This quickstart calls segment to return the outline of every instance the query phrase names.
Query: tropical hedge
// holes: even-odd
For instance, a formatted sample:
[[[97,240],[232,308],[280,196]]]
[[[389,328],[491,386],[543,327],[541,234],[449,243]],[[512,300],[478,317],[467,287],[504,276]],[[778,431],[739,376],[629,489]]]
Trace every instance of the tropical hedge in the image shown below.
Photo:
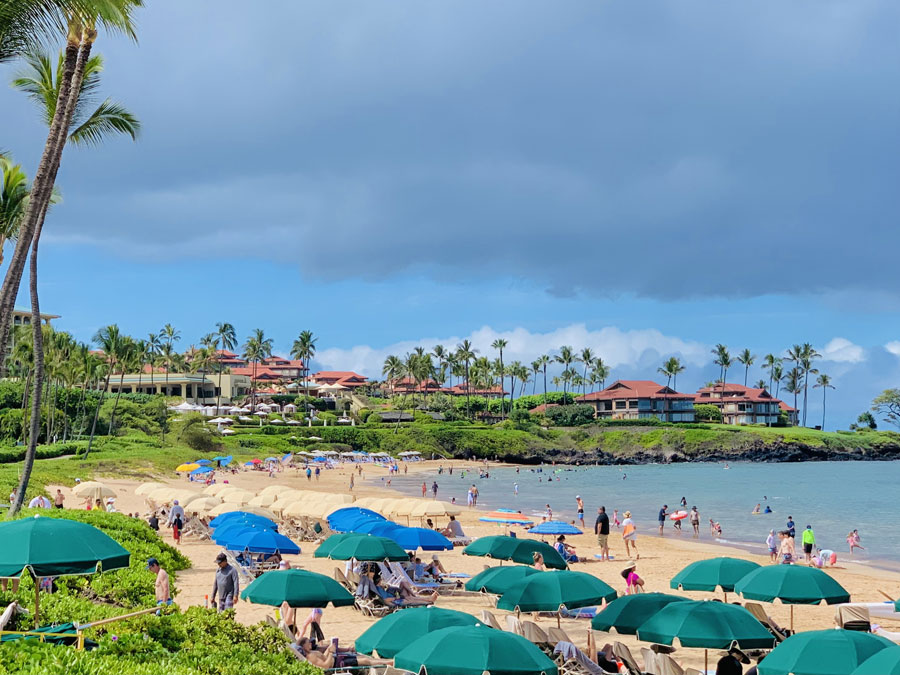
[[[265,675],[302,675],[322,672],[307,664],[300,663],[291,653],[279,631],[266,625],[246,626],[234,621],[232,616],[199,607],[191,607],[184,612],[176,611],[162,616],[146,615],[88,630],[87,637],[100,643],[98,649],[80,652],[71,647],[19,642],[0,644],[0,674],[65,673],[72,675],[117,675],[124,673],[139,675],[242,675],[247,672]],[[49,623],[76,621],[82,623],[111,617],[155,605],[153,577],[145,568],[147,557],[156,557],[175,581],[175,572],[189,567],[189,560],[163,541],[141,520],[123,514],[69,510],[41,510],[40,516],[65,518],[86,522],[104,531],[131,552],[130,568],[87,577],[58,578],[56,592],[41,596],[42,617]],[[33,581],[24,578],[18,592],[0,593],[0,607],[15,599],[26,608],[33,606]],[[10,629],[30,628],[30,615],[18,615]],[[38,512],[25,509],[21,517],[32,517]]]

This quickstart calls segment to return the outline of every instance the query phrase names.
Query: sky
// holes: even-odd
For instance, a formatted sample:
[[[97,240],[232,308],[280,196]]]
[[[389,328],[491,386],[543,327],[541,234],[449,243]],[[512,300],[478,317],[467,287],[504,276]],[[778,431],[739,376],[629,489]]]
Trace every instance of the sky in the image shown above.
[[[507,360],[529,361],[564,344],[595,349],[620,378],[655,378],[664,357],[678,355],[688,364],[678,389],[692,391],[718,375],[709,350],[718,342],[760,355],[748,378],[760,380],[762,356],[808,341],[824,355],[816,366],[832,377],[825,425],[847,427],[882,389],[900,385],[900,277],[895,272],[900,161],[900,46],[895,35],[900,5],[892,0],[816,0],[741,2],[585,0],[551,3],[528,0],[336,3],[266,0],[265,11],[248,15],[246,3],[223,0],[215,5],[156,0],[138,13],[139,44],[103,33],[94,49],[107,59],[101,92],[127,105],[144,123],[139,141],[112,138],[101,148],[67,148],[58,182],[63,197],[45,226],[40,263],[42,309],[63,316],[56,324],[84,341],[109,322],[140,338],[170,322],[181,331],[185,348],[222,321],[234,323],[241,338],[261,326],[283,354],[302,329],[319,336],[315,369],[349,369],[379,377],[384,356],[470,338],[485,356],[497,335],[509,340]],[[30,102],[9,87],[0,87],[0,145],[33,173],[46,135]],[[821,388],[810,392],[809,425],[822,422]],[[0,77],[11,79],[19,66],[0,65]]]

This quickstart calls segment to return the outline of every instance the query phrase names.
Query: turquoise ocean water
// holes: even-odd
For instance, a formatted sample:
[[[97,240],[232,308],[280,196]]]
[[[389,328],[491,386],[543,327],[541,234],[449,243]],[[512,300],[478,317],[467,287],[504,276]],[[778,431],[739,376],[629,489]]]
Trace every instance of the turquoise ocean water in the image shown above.
[[[658,510],[667,503],[670,511],[678,509],[682,497],[699,509],[701,520],[701,540],[712,541],[708,524],[709,517],[719,522],[724,530],[720,541],[762,552],[769,529],[784,529],[788,514],[793,516],[798,532],[808,524],[813,526],[819,546],[836,550],[842,565],[850,560],[900,568],[900,534],[897,501],[900,461],[885,462],[817,462],[778,464],[756,463],[730,463],[728,470],[720,463],[593,467],[541,467],[516,469],[512,467],[491,468],[489,478],[479,478],[478,472],[467,471],[465,477],[456,466],[452,476],[445,471],[394,477],[390,487],[412,495],[421,496],[421,483],[437,481],[439,488],[438,498],[465,506],[467,489],[474,483],[479,488],[479,508],[513,508],[527,514],[542,514],[549,502],[555,518],[570,521],[576,518],[575,496],[580,494],[585,504],[585,518],[591,530],[598,505],[605,505],[607,512],[631,510],[641,536],[656,536]],[[866,550],[849,557],[845,539],[849,530],[858,528]],[[770,505],[775,513],[767,515],[750,515],[756,504]],[[685,522],[682,538],[691,538],[689,523]],[[667,520],[666,536],[677,536]],[[518,482],[518,496],[514,492],[514,484]]]

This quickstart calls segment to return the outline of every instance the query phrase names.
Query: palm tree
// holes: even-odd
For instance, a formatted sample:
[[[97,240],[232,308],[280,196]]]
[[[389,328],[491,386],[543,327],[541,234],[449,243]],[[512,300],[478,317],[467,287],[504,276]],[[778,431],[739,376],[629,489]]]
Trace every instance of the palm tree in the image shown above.
[[[84,459],[86,459],[91,449],[95,434],[97,421],[104,397],[109,387],[109,382],[116,365],[116,360],[122,351],[122,345],[124,338],[116,324],[112,324],[98,330],[92,340],[102,351],[105,357],[107,367],[105,381],[101,390],[95,409],[88,446],[85,452]]]
[[[593,351],[589,348],[583,348],[577,359],[577,360],[583,364],[582,382],[583,388],[582,393],[586,395],[586,387],[588,380],[587,374],[594,361],[595,357]]]
[[[786,391],[794,395],[794,409],[797,410],[797,398],[799,393],[802,389],[803,372],[800,368],[795,366],[783,376]]]
[[[443,386],[446,380],[449,365],[448,360],[449,355],[446,349],[443,345],[439,344],[433,347],[432,354],[437,360],[438,377],[440,385]]]
[[[257,368],[259,362],[272,355],[272,338],[266,338],[263,329],[258,328],[253,330],[243,347],[244,351],[243,358],[251,362],[253,366],[251,384],[251,410],[255,410],[255,391]]]
[[[810,343],[805,343],[801,346],[800,359],[800,367],[803,373],[803,426],[806,426],[808,381],[811,374],[817,374],[818,370],[813,367],[813,361],[821,356],[813,347]]]
[[[456,355],[460,363],[464,364],[466,388],[466,412],[467,418],[471,418],[470,411],[470,383],[469,378],[470,374],[469,370],[470,364],[476,357],[477,350],[473,346],[469,340],[467,338],[457,345]]]
[[[780,364],[781,360],[773,354],[771,353],[765,355],[763,363],[763,369],[769,372],[769,382],[768,391],[772,393],[773,382],[775,378],[774,377],[773,370],[777,362]]]
[[[727,371],[733,363],[727,347],[721,343],[716,345],[712,352],[716,357],[714,360],[714,364],[720,366],[722,393],[722,398],[724,398]]]
[[[2,182],[0,186],[0,266],[4,260],[3,249],[6,243],[17,239],[20,225],[28,199],[29,191],[27,183],[27,177],[20,165],[12,163],[8,158],[0,156],[0,178]]]
[[[554,361],[563,364],[564,368],[564,372],[561,377],[563,384],[563,404],[567,403],[567,385],[570,380],[571,382],[571,373],[566,376],[565,371],[568,371],[571,364],[575,359],[573,347],[564,345],[560,349],[560,353],[555,357]]]
[[[752,354],[749,349],[745,348],[735,359],[745,367],[745,371],[744,386],[747,386],[749,367],[755,362],[756,356]]]
[[[540,364],[543,376],[543,381],[544,405],[546,410],[547,400],[547,369],[548,365],[551,361],[551,357],[548,355],[542,355],[535,361]]]
[[[541,369],[541,363],[539,359],[538,360],[532,361],[530,365],[532,374],[533,374],[532,383],[533,387],[532,392],[532,396],[535,396],[536,390],[537,376]]]
[[[525,376],[527,380],[527,369],[525,369],[520,361],[514,361],[509,366],[509,371],[511,388],[510,411],[513,409],[513,401],[515,397],[515,392],[516,388],[515,383],[517,379],[521,381],[522,370],[526,371]]]
[[[385,360],[382,369],[382,374],[389,383],[391,390],[391,394],[393,397],[394,389],[394,383],[399,379],[401,379],[404,371],[404,366],[402,361],[395,355],[389,355]]]
[[[500,379],[501,395],[500,416],[503,417],[504,411],[505,390],[504,385],[504,376],[505,372],[503,362],[503,349],[507,347],[508,343],[506,339],[498,338],[492,342],[491,347],[499,351],[499,367]],[[512,398],[511,400],[510,411],[512,408]]]
[[[227,322],[221,322],[216,324],[216,330],[214,334],[217,336],[219,344],[222,350],[230,351],[236,348],[237,342],[236,332],[234,326]],[[217,413],[220,406],[221,394],[221,386],[222,374],[224,369],[219,361],[218,352],[216,356],[218,372]]]
[[[598,384],[601,388],[605,388],[605,382],[612,370],[603,362],[602,358],[598,357],[597,358],[594,363],[592,371],[592,380]]]
[[[780,385],[784,375],[784,369],[783,364],[780,360],[773,365],[770,371],[770,377],[774,382],[776,390],[775,397],[778,398],[780,391]]]
[[[98,24],[112,30],[118,30],[135,38],[131,17],[134,7],[141,4],[139,0],[78,0],[77,3],[45,1],[32,3],[34,8],[41,7],[36,13],[32,8],[32,16],[59,16],[53,9],[51,15],[42,10],[64,5],[75,10],[64,13],[67,31],[67,40],[61,73],[50,97],[53,104],[48,133],[41,159],[36,172],[31,194],[20,224],[19,236],[0,291],[0,359],[5,359],[9,327],[12,322],[12,314],[29,250],[36,260],[40,236],[47,210],[50,204],[64,146],[70,137],[70,130],[77,111],[87,66],[90,61],[93,44],[96,39]],[[0,19],[0,33],[11,25],[15,26],[22,15],[13,10],[14,20]],[[39,374],[43,371],[42,345],[38,336],[36,348],[36,363]],[[32,298],[37,298],[36,263],[33,263],[34,283],[30,281]],[[23,478],[30,479],[31,465],[27,452]],[[11,5],[18,8],[23,6],[23,0],[12,0]],[[84,140],[97,143],[98,138],[87,135]],[[9,33],[0,36],[0,42],[4,42]],[[39,308],[33,307],[33,314],[39,315]]]
[[[766,384],[765,380],[761,379],[755,383],[754,387],[758,389],[766,389]]]
[[[136,346],[132,338],[128,336],[122,336],[115,346],[116,352],[113,363],[117,364],[120,370],[120,381],[114,402],[114,406],[110,417],[109,434],[114,436],[115,424],[115,417],[119,400],[123,387],[125,373],[133,366],[137,356]]]
[[[161,344],[160,335],[156,333],[149,333],[147,337],[143,342],[145,346],[144,360],[149,366],[149,371],[151,384],[151,388],[154,394],[156,393],[154,378],[154,371],[157,359],[160,352]]]
[[[309,393],[308,381],[309,365],[316,352],[316,344],[317,340],[312,332],[308,330],[304,330],[299,335],[292,345],[291,356],[296,359],[302,360],[303,364],[302,369],[304,376],[305,395],[308,397]]]

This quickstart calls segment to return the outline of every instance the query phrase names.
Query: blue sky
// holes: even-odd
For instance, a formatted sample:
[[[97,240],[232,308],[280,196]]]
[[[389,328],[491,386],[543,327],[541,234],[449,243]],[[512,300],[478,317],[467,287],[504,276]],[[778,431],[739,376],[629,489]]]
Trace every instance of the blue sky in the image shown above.
[[[68,148],[58,183],[65,197],[46,225],[41,262],[43,308],[65,316],[58,324],[83,340],[111,321],[139,337],[172,321],[190,344],[225,319],[243,335],[262,326],[283,351],[303,328],[319,335],[319,367],[357,369],[376,376],[385,354],[472,337],[485,353],[496,333],[509,337],[512,357],[525,361],[562,344],[594,347],[620,377],[652,377],[663,357],[679,353],[690,365],[678,387],[691,390],[716,376],[708,349],[717,342],[763,354],[809,340],[826,356],[820,364],[839,388],[829,394],[829,424],[848,425],[881,389],[899,384],[898,276],[894,275],[898,210],[900,45],[893,34],[900,8],[889,0],[764,2],[535,2],[268,2],[266,15],[244,16],[242,4],[224,0],[213,15],[204,6],[160,0],[140,12],[140,45],[103,35],[95,48],[107,58],[103,91],[130,106],[145,124],[137,144],[115,139],[100,150]],[[3,87],[0,91],[1,144],[32,172],[44,137],[35,115],[22,96]],[[810,407],[810,422],[821,414],[818,389]]]

